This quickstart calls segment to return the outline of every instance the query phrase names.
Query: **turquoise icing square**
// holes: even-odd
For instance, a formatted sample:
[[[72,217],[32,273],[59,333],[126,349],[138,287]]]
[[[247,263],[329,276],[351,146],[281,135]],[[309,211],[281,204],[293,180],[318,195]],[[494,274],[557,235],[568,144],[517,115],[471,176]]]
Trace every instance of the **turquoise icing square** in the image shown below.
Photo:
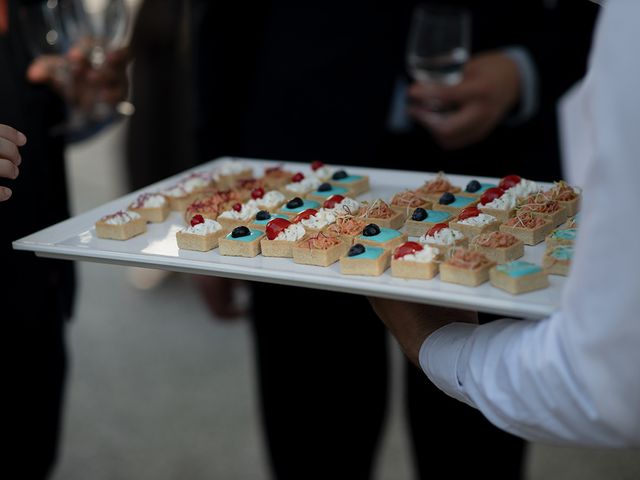
[[[552,232],[551,237],[557,239],[574,241],[576,237],[577,231],[574,227],[573,229],[562,229],[556,230]]]
[[[379,247],[365,246],[365,250],[363,253],[353,256],[347,258],[360,259],[367,259],[374,260],[380,257],[384,253],[384,249]]]
[[[524,277],[525,276],[543,271],[541,267],[532,263],[527,262],[523,261],[513,261],[508,263],[499,265],[496,267],[498,271],[506,274],[514,278]]]
[[[226,237],[226,238],[231,240],[245,242],[250,242],[255,240],[261,236],[264,235],[264,232],[257,230],[250,229],[250,235],[245,236],[243,237],[233,238],[230,232]]]
[[[352,183],[356,181],[360,180],[364,177],[360,176],[354,175],[348,175],[347,177],[337,180],[332,180],[334,181],[342,183]]]
[[[565,261],[571,261],[573,254],[573,246],[558,246],[551,251],[550,255],[558,260]]]
[[[469,197],[456,196],[456,200],[447,206],[462,208],[460,207],[466,207],[475,202],[478,199]]]
[[[316,201],[310,200],[304,200],[302,206],[297,208],[291,209],[287,208],[285,203],[285,205],[280,209],[283,211],[294,213],[300,213],[305,210],[310,209],[316,209],[320,207],[320,203]]]
[[[421,222],[438,223],[442,223],[448,221],[452,217],[449,213],[442,211],[430,210],[426,210],[427,214],[427,218],[426,218]]]
[[[359,235],[356,239],[365,240],[369,240],[381,243],[384,243],[388,241],[401,236],[401,232],[392,229],[384,228],[380,228],[380,234],[373,236],[369,236]]]
[[[317,190],[311,193],[311,195],[323,197],[328,198],[333,195],[342,195],[348,192],[349,191],[345,188],[336,186],[333,186],[331,190],[325,191],[319,191]]]

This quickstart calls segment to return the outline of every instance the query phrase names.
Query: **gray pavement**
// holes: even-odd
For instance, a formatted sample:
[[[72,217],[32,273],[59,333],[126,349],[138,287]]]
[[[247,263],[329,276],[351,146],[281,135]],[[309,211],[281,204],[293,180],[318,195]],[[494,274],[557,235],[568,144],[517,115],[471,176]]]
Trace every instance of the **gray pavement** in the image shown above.
[[[256,402],[251,339],[246,322],[223,323],[211,317],[186,276],[174,275],[152,292],[135,290],[128,284],[124,267],[84,263],[79,266],[80,282],[76,317],[68,329],[72,366],[68,385],[62,452],[54,480],[82,480],[267,479],[268,473]],[[88,143],[71,148],[68,165],[74,212],[84,211],[125,193],[121,149],[122,129],[120,125]],[[530,450],[528,476],[530,480],[555,479],[640,479],[640,453],[636,451],[610,451],[554,448],[535,445]],[[400,407],[400,375],[394,375],[392,406],[376,474],[378,480],[403,480],[412,478],[406,432]],[[398,374],[400,353],[394,349],[394,369]]]

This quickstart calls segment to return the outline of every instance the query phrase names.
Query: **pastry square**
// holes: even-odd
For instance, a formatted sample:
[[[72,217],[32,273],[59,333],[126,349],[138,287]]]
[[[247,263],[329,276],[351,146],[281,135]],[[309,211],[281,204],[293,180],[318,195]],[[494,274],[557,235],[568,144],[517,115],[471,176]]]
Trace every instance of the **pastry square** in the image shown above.
[[[297,223],[293,223],[284,219],[274,219],[266,225],[265,235],[260,242],[263,256],[272,257],[277,257],[292,258],[292,249],[297,243],[306,238],[307,234],[304,227]]]
[[[334,172],[332,168],[331,168],[326,165],[321,161],[316,160],[312,162],[310,166],[312,171],[312,175],[319,179],[322,182],[328,182],[331,178]]]
[[[499,183],[500,188],[519,198],[525,198],[533,194],[540,192],[541,188],[536,182],[522,178],[517,175],[508,175],[510,176],[503,177]]]
[[[508,191],[506,192],[499,188],[490,188],[483,193],[479,202],[478,207],[482,212],[495,217],[501,222],[505,222],[510,218],[515,216],[518,198],[512,193]]]
[[[366,222],[375,224],[381,227],[398,230],[404,225],[405,219],[404,214],[394,211],[387,203],[380,199],[378,199],[371,203],[363,202],[358,215],[363,218]]]
[[[493,267],[490,271],[490,281],[493,286],[515,295],[545,288],[549,286],[549,281],[547,275],[540,266],[528,262],[520,261],[513,261],[511,262]]]
[[[418,208],[427,209],[432,209],[432,202],[422,195],[412,190],[405,190],[405,191],[397,193],[393,196],[389,204],[392,210],[398,213],[402,213],[405,220]]]
[[[238,160],[231,159],[217,163],[215,172],[213,176],[217,187],[222,190],[234,189],[237,184],[238,180],[245,179],[253,179],[253,169],[245,162]]]
[[[479,201],[477,197],[464,195],[465,194],[454,194],[450,192],[445,192],[433,205],[433,210],[444,211],[454,216],[456,216],[464,209],[468,207],[475,206]]]
[[[543,193],[540,194],[532,195],[523,200],[517,212],[530,213],[548,219],[554,228],[559,226],[567,220],[567,211],[556,200],[548,200]]]
[[[224,211],[217,217],[217,221],[227,230],[232,230],[237,227],[243,225],[247,225],[253,222],[258,212],[258,208],[252,203],[248,202],[244,204],[237,203],[232,206],[232,209]]]
[[[360,244],[355,244],[349,250],[346,256],[340,257],[340,270],[342,274],[347,275],[379,276],[389,267],[390,257],[390,251],[379,247],[367,246]]]
[[[308,199],[317,201],[321,203],[325,202],[326,200],[335,195],[339,195],[344,197],[349,194],[349,190],[345,187],[338,186],[327,183],[322,183],[317,189],[309,193],[306,198]]]
[[[285,170],[284,170],[282,166],[273,166],[265,169],[264,175],[262,179],[264,183],[265,189],[272,190],[279,190],[291,181],[290,180],[295,173]]]
[[[264,236],[264,232],[260,230],[255,230],[242,226],[236,228],[231,232],[219,238],[219,254],[227,256],[254,257],[261,253],[260,242]]]
[[[362,234],[357,236],[353,241],[368,246],[375,246],[391,250],[408,240],[406,235],[397,230],[381,227],[375,224],[369,224],[363,229]]]
[[[455,219],[449,222],[449,227],[462,233],[469,238],[486,233],[496,231],[499,229],[500,223],[497,218],[482,212],[477,207],[468,207],[461,212]]]
[[[290,182],[286,184],[281,188],[281,192],[288,197],[300,197],[305,198],[310,193],[318,189],[322,182],[312,175],[306,177],[303,173],[299,172],[291,176]]]
[[[433,202],[437,203],[441,196],[446,192],[454,194],[461,192],[461,187],[453,186],[443,172],[439,172],[435,178],[429,181],[425,182],[426,183],[415,191]]]
[[[574,217],[578,212],[580,207],[581,193],[579,188],[570,186],[570,185],[563,181],[558,181],[552,189],[544,193],[545,196],[551,200],[555,200],[559,202],[559,204],[567,210],[567,217]]]
[[[369,182],[369,177],[365,175],[351,175],[342,169],[334,173],[328,181],[331,184],[337,187],[347,188],[350,195],[355,197],[369,191],[370,187]]]
[[[276,211],[279,213],[294,216],[306,210],[311,209],[317,209],[320,207],[320,203],[316,201],[312,200],[304,200],[300,197],[294,197]]]
[[[272,190],[267,192],[263,189],[257,189],[252,192],[252,199],[259,210],[265,210],[271,212],[275,212],[286,203],[286,198],[279,190]]]
[[[527,245],[536,245],[542,242],[549,233],[553,230],[553,226],[550,221],[543,217],[537,217],[531,213],[520,213],[515,217],[510,219],[499,227],[499,231],[503,232],[510,233],[520,239]]]
[[[191,203],[192,203],[193,197],[192,193],[186,191],[182,184],[177,184],[164,190],[160,193],[165,196],[169,203],[170,207],[172,211],[184,212]]]
[[[453,283],[473,287],[477,286],[489,280],[489,271],[496,263],[488,259],[482,253],[474,251],[462,249],[456,249],[451,252],[450,257],[440,265],[440,277],[443,282]]]
[[[360,202],[350,197],[345,197],[341,195],[334,195],[325,200],[322,205],[324,209],[331,210],[337,216],[352,216],[358,214],[361,206]]]
[[[292,223],[300,223],[309,233],[323,231],[330,225],[336,222],[336,216],[331,209],[326,209],[322,208],[318,210],[311,209],[304,211],[292,218]]]
[[[312,265],[326,267],[338,261],[340,257],[346,253],[348,246],[337,237],[330,237],[323,234],[319,233],[297,243],[292,249],[293,259],[295,263],[308,265]]]
[[[499,264],[510,262],[518,259],[524,256],[524,242],[510,233],[496,231],[477,236],[472,239],[470,243],[470,248],[482,253],[491,260]]]
[[[205,218],[216,220],[220,213],[229,209],[235,204],[240,202],[240,198],[236,191],[214,191],[193,201],[185,210],[184,216],[187,223],[189,223],[192,217],[196,215],[201,215]]]
[[[147,228],[147,222],[142,216],[134,212],[121,211],[103,217],[95,223],[96,234],[99,238],[119,240],[126,240],[138,235],[146,232]]]
[[[448,225],[453,218],[451,214],[442,211],[417,208],[419,209],[414,210],[410,218],[405,222],[404,231],[409,236],[419,237],[425,234],[430,229],[437,224],[443,223]]]
[[[341,239],[344,243],[350,247],[354,242],[355,237],[361,234],[366,224],[364,219],[350,215],[345,215],[336,217],[336,222],[328,226],[326,230],[326,235],[335,236]]]
[[[561,245],[573,245],[577,234],[577,228],[569,228],[567,229],[557,229],[547,236],[545,240],[548,249],[549,248]]]
[[[201,216],[196,216],[192,221],[190,226],[176,233],[177,244],[180,249],[194,250],[203,252],[211,250],[217,247],[219,242],[219,238],[226,233],[220,224],[214,220],[205,219]]]
[[[438,264],[440,257],[441,259],[440,251],[436,248],[414,242],[406,242],[395,249],[391,261],[391,275],[395,277],[429,280],[437,275],[439,269]]]
[[[546,249],[543,259],[543,267],[547,273],[556,275],[567,276],[569,273],[570,266],[573,255],[573,246],[562,245]]]
[[[170,212],[170,207],[166,197],[158,193],[146,193],[139,196],[128,208],[129,211],[135,212],[142,216],[147,222],[160,223],[165,221]]]

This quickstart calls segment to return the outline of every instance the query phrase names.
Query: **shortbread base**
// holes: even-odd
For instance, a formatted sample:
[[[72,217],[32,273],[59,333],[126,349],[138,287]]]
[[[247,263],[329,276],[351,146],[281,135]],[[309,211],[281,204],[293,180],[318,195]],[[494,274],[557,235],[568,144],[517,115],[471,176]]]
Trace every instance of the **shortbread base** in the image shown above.
[[[453,266],[445,262],[440,265],[440,277],[443,282],[458,284],[471,287],[477,286],[489,280],[489,270],[496,264],[492,262],[485,266],[473,270],[465,269]]]
[[[431,279],[437,275],[439,268],[437,263],[429,262],[428,263],[420,262],[410,261],[391,259],[391,274],[393,277],[413,279],[420,279],[427,280]]]
[[[177,244],[180,249],[192,250],[204,252],[211,250],[218,247],[219,238],[228,233],[220,229],[220,231],[205,235],[201,235],[179,231],[176,234]]]
[[[138,235],[146,232],[147,228],[147,224],[144,218],[140,217],[126,223],[118,225],[107,224],[107,222],[99,221],[95,224],[96,234],[99,238],[119,240],[127,240]]]
[[[554,229],[553,225],[548,220],[545,224],[533,229],[503,225],[500,226],[499,231],[512,234],[513,235],[522,241],[527,245],[531,246],[536,245],[544,241],[546,236]]]
[[[263,237],[260,242],[262,255],[267,257],[271,257],[292,258],[293,256],[292,250],[299,240],[297,241],[273,240]]]
[[[469,225],[463,224],[458,221],[453,220],[449,224],[449,228],[459,231],[469,238],[472,238],[478,235],[491,232],[498,231],[500,225],[500,221],[495,221],[485,225],[479,226]]]
[[[342,243],[325,250],[301,247],[297,245],[292,248],[292,256],[295,263],[308,265],[312,265],[326,267],[338,261],[341,256],[345,254],[348,248],[346,244]]]
[[[497,218],[500,223],[505,222],[514,216],[515,216],[516,210],[515,208],[507,209],[501,209],[489,208],[481,206],[478,206],[478,209],[483,213],[493,216]]]
[[[510,247],[502,248],[491,248],[472,244],[471,248],[482,253],[491,260],[499,264],[503,263],[507,263],[511,261],[516,260],[524,256],[525,251],[524,244],[520,239],[519,241]]]
[[[549,287],[549,282],[547,274],[543,272],[538,272],[520,277],[513,277],[503,272],[498,271],[496,267],[490,270],[490,281],[493,286],[515,295],[532,291],[543,289]]]
[[[396,247],[404,243],[408,240],[408,236],[405,234],[401,234],[401,235],[386,242],[377,242],[373,240],[370,240],[365,237],[361,236],[356,237],[354,241],[355,243],[359,243],[370,246],[383,248],[387,250],[392,250]]]
[[[391,253],[388,251],[384,251],[377,259],[361,259],[344,256],[340,259],[340,270],[342,274],[347,275],[380,276],[389,266]]]
[[[260,242],[264,235],[262,235],[250,242],[246,242],[230,239],[225,236],[219,239],[219,252],[221,255],[228,256],[249,257],[250,258],[255,257],[261,253],[261,247]]]
[[[148,222],[155,223],[161,223],[165,221],[171,211],[168,202],[160,207],[146,208],[129,208],[129,210],[139,214]]]

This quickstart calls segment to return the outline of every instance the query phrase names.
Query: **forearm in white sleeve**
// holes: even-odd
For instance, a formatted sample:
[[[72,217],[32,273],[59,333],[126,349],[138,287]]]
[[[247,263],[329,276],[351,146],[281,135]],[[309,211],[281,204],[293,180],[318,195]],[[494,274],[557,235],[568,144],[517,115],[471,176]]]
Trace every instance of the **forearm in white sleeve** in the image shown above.
[[[420,362],[426,374],[445,392],[475,406],[497,426],[530,440],[596,446],[640,446],[640,223],[638,212],[640,205],[640,87],[640,57],[632,50],[640,41],[640,31],[631,19],[640,18],[640,3],[635,0],[610,0],[606,5],[599,25],[589,74],[584,86],[587,112],[590,117],[582,138],[591,144],[590,154],[581,159],[569,158],[571,170],[584,188],[584,199],[571,273],[566,284],[560,311],[540,322],[503,320],[472,328],[455,324],[443,328],[428,337],[421,349]]]

